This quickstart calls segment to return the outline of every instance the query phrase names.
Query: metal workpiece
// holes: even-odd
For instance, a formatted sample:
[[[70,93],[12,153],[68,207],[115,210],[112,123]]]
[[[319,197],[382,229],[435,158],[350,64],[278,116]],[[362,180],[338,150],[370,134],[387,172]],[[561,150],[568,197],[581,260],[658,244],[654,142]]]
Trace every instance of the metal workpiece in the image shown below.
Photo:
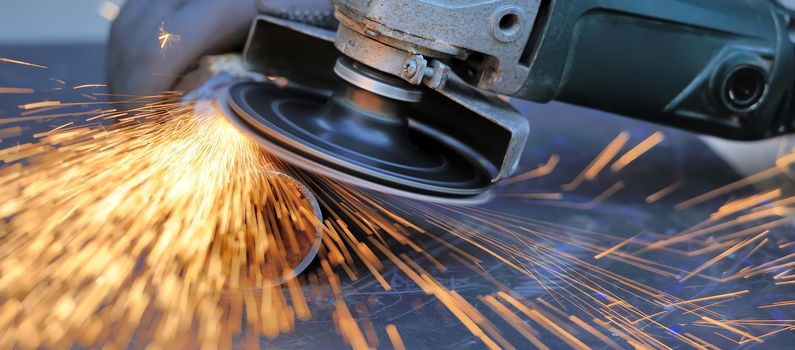
[[[399,0],[336,0],[336,17],[341,22],[336,46],[345,54],[367,65],[410,80],[402,71],[401,66],[407,64],[413,56],[418,55],[429,61],[438,58],[440,64],[448,65],[470,84],[480,88],[503,94],[515,94],[527,79],[529,54],[527,45],[539,11],[540,0],[505,0],[501,1],[485,0],[453,1]],[[430,80],[443,78],[439,73]]]

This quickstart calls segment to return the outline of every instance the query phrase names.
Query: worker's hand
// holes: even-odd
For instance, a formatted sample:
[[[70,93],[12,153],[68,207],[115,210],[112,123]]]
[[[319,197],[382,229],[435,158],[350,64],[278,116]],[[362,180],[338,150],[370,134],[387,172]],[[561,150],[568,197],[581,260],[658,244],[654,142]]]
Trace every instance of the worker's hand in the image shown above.
[[[118,94],[151,95],[173,88],[184,74],[203,56],[242,49],[250,25],[257,13],[256,0],[128,0],[112,26],[109,42],[108,61],[108,79],[112,93]],[[330,0],[258,0],[261,11],[279,16],[287,16],[298,13],[314,13],[321,9],[330,10]],[[169,38],[162,38],[163,34],[170,34]]]

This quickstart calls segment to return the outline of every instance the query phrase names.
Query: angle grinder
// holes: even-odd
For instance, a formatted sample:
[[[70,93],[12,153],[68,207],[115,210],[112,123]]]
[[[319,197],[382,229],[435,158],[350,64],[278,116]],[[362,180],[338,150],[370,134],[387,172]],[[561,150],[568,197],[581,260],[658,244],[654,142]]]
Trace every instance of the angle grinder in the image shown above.
[[[512,96],[537,102],[564,101],[731,139],[759,139],[795,131],[795,103],[791,103],[795,81],[795,52],[788,29],[795,25],[791,12],[772,0],[750,2],[743,0],[670,2],[665,0],[609,1],[424,0],[336,0],[334,13],[263,14],[254,21],[242,56],[248,70],[271,76],[272,83],[240,83],[228,89],[229,120],[282,160],[353,184],[392,193],[438,201],[464,201],[482,198],[491,184],[514,173],[529,134],[529,122],[501,96]],[[268,0],[259,0],[261,11]]]
[[[317,26],[268,16],[260,16],[255,23],[243,56],[248,69],[270,75],[266,82],[243,82],[230,87],[227,100],[230,121],[274,155],[287,162],[357,186],[408,197],[441,202],[474,202],[483,200],[491,183],[514,172],[529,129],[528,122],[508,104],[492,95],[480,93],[461,82],[446,82],[451,92],[444,95],[426,86],[417,86],[339,54],[334,46],[335,32]],[[450,97],[468,101],[454,104]]]

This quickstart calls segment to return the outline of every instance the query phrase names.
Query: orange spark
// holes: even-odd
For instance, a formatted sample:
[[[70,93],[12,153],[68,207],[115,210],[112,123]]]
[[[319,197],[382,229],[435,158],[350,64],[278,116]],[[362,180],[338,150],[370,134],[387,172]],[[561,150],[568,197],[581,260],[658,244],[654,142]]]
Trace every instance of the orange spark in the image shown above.
[[[647,152],[665,140],[665,135],[661,132],[656,132],[640,143],[635,147],[628,151],[611,166],[611,170],[614,172],[618,172]]]
[[[718,220],[760,204],[761,203],[779,198],[782,194],[780,188],[772,191],[760,194],[726,204],[719,208],[717,212],[711,215],[709,219]]]
[[[763,343],[763,340],[737,328],[729,325],[724,322],[722,322],[705,316],[701,318],[701,319],[707,322],[715,325],[747,338],[751,339],[759,343]]]
[[[35,91],[33,89],[29,88],[24,88],[4,87],[0,87],[0,94],[27,94],[32,93]]]
[[[746,246],[767,235],[770,231],[766,230],[754,237],[741,242],[710,260],[680,279],[680,282],[683,282],[696,275],[700,272],[715,264],[717,262],[721,260]]]
[[[393,324],[388,324],[386,327],[386,331],[391,342],[394,350],[405,350],[406,348],[402,339],[395,325]]]
[[[683,210],[731,192],[757,183],[771,178],[782,173],[779,168],[772,168],[758,173],[721,187],[680,203],[675,206],[676,209]]]
[[[31,103],[17,106],[21,109],[27,110],[39,108],[48,107],[58,106],[62,103],[59,101],[40,101],[42,102]]]
[[[516,176],[510,178],[505,180],[501,183],[506,185],[513,184],[537,178],[546,176],[552,173],[556,168],[560,161],[560,157],[557,155],[552,155],[549,159],[546,164],[542,165],[538,168]]]
[[[0,62],[10,63],[15,64],[27,66],[44,69],[47,69],[48,67],[41,65],[31,63],[12,59],[0,57]]]
[[[180,41],[181,39],[180,35],[168,32],[165,28],[165,23],[161,23],[159,30],[158,41],[159,39],[159,45],[162,50],[169,46]]]
[[[636,236],[631,237],[612,247],[599,254],[595,255],[594,258],[598,260],[614,252],[618,251],[618,250],[638,237],[638,235],[634,235]]]
[[[106,87],[108,86],[105,84],[83,84],[85,85],[81,85],[75,86],[74,85],[73,90],[78,90],[87,88]]]
[[[565,191],[574,191],[581,185],[583,181],[593,181],[604,168],[621,150],[629,139],[630,136],[628,132],[621,132],[618,136],[605,147],[600,153],[571,183],[563,185],[562,188]]]
[[[669,304],[665,305],[668,307],[672,306],[676,306],[686,304],[693,304],[698,302],[707,301],[718,299],[728,298],[749,293],[749,290],[743,290],[729,293],[727,293],[699,298]]]

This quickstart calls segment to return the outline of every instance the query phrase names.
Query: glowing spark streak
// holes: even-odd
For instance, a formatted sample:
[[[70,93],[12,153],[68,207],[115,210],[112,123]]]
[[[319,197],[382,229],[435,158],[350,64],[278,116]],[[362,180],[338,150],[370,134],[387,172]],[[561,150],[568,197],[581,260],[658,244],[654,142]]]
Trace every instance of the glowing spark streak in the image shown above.
[[[50,107],[62,105],[60,101],[40,101],[42,102],[31,103],[17,106],[21,109],[28,110],[37,108]]]
[[[105,84],[83,84],[85,85],[80,85],[73,87],[73,90],[78,90],[87,88],[106,87],[108,86]]]
[[[625,187],[623,180],[618,182],[596,197],[586,206],[589,208],[593,208],[600,204],[617,193]]]
[[[782,193],[781,189],[777,189],[772,191],[732,202],[720,207],[717,212],[711,215],[709,219],[718,220],[739,212],[760,204],[764,202],[773,200],[781,197]]]
[[[724,322],[721,322],[705,316],[701,318],[701,319],[707,322],[742,336],[753,340],[759,343],[764,343],[764,340],[759,338],[739,329],[729,325]]]
[[[515,347],[505,339],[495,325],[491,322],[476,308],[471,304],[457,292],[453,290],[454,291],[447,291],[459,308],[489,335],[495,340],[496,340],[503,349],[515,350]],[[432,278],[427,272],[423,272],[423,276],[427,278]],[[441,284],[436,281],[437,286]]]
[[[487,334],[485,334],[472,318],[463,310],[457,301],[452,295],[436,282],[431,280],[429,276],[423,275],[423,276],[429,284],[432,292],[464,325],[472,334],[481,339],[488,348],[493,349],[500,349],[499,345],[494,342]]]
[[[754,237],[741,242],[712,259],[688,274],[684,277],[678,281],[683,282],[687,280],[721,260],[746,246],[767,235],[770,231],[767,230]]]
[[[351,346],[355,349],[360,349],[362,350],[370,348],[364,335],[358,326],[349,309],[344,301],[338,298],[335,304],[336,314],[338,318],[337,321],[339,325],[340,331],[344,336],[347,339],[351,341]]]
[[[733,300],[735,299],[725,299],[720,301],[712,303],[702,306],[683,312],[682,315],[686,315],[691,314],[697,315],[698,312],[705,310],[709,313],[709,309]]]
[[[747,217],[743,220],[737,219],[724,223],[702,229],[684,234],[677,235],[673,237],[652,243],[645,248],[637,252],[637,254],[666,247],[676,243],[680,243],[723,230],[743,224],[749,221],[748,219],[759,219],[775,215],[775,211],[768,210],[751,218]],[[732,239],[737,237],[741,237],[763,230],[767,230],[785,225],[790,222],[785,219],[780,219],[769,222],[731,234],[722,236],[723,239]]]
[[[736,219],[738,223],[745,223],[750,222],[764,218],[774,216],[787,217],[792,212],[788,208],[784,208],[774,207],[772,208],[740,216]]]
[[[686,304],[693,304],[698,302],[707,301],[718,299],[728,298],[749,293],[749,290],[743,290],[739,291],[710,296],[673,303],[665,305],[666,307],[675,306]]]
[[[567,317],[567,314],[561,310],[545,300],[540,297],[535,299],[538,302],[544,306],[548,308],[559,315],[563,317]],[[554,318],[555,323],[558,324],[563,324],[563,322],[558,322],[558,320]]]
[[[691,207],[731,192],[757,183],[771,178],[782,173],[778,168],[772,168],[761,172],[708,192],[683,202],[676,205],[675,208],[679,210],[687,209]]]
[[[481,339],[488,348],[495,349],[501,348],[487,335],[483,331],[469,315],[462,308],[463,304],[459,302],[442,286],[436,281],[429,276],[425,274],[420,275],[413,269],[373,237],[368,237],[372,244],[388,258],[411,279],[425,291],[436,296],[465,327],[475,336]]]
[[[791,271],[792,273],[792,269],[788,269],[774,276],[773,275],[773,279],[777,279],[775,280],[782,279],[789,279],[793,277],[795,277],[795,275],[788,275]]]
[[[165,24],[161,23],[159,30],[159,35],[158,37],[160,49],[164,49],[169,46],[173,43],[179,42],[181,38],[180,36],[172,33],[167,32],[165,29]]]
[[[634,302],[624,301],[609,290],[616,289],[626,293],[625,288],[632,290],[633,295],[641,293],[651,295],[643,300],[650,299],[676,303],[676,299],[661,292],[655,292],[637,282],[627,280],[591,265],[586,264],[566,254],[560,254],[546,245],[558,242],[580,247],[585,245],[578,240],[583,239],[586,243],[599,241],[579,232],[574,236],[568,236],[568,232],[551,232],[537,226],[526,227],[528,220],[518,221],[529,235],[521,235],[513,231],[491,215],[480,215],[480,220],[492,227],[488,230],[469,227],[463,223],[453,223],[449,218],[432,214],[428,211],[418,211],[424,215],[434,216],[426,220],[436,223],[443,233],[437,237],[419,228],[397,214],[391,213],[382,206],[377,209],[370,209],[376,206],[368,203],[370,199],[350,191],[339,204],[342,208],[339,219],[366,233],[371,243],[367,249],[363,242],[350,238],[343,225],[336,221],[332,224],[326,221],[326,229],[330,232],[340,231],[335,238],[324,238],[324,242],[330,251],[337,251],[336,261],[329,255],[328,260],[322,259],[321,264],[337,297],[335,302],[344,304],[338,280],[330,265],[340,264],[346,245],[357,254],[348,254],[347,259],[357,258],[378,267],[372,247],[387,249],[387,238],[391,237],[423,254],[421,247],[412,241],[407,226],[446,244],[445,235],[471,236],[470,242],[478,248],[500,257],[509,267],[529,273],[538,269],[549,269],[556,272],[554,277],[565,281],[561,286],[565,291],[559,293],[553,290],[548,291],[558,302],[566,301],[558,305],[564,308],[571,305],[581,310],[595,313],[615,324],[617,332],[631,344],[642,347],[667,348],[654,340],[654,333],[645,331],[645,325],[654,324],[667,331],[665,326],[656,324],[653,320],[644,323],[644,327],[633,326],[638,317],[648,317],[645,310],[641,312]],[[261,311],[248,312],[249,322],[263,323],[258,327],[271,337],[293,328],[293,313],[300,318],[301,313],[299,305],[288,306],[278,290],[269,290],[262,292],[267,295],[268,304],[275,302],[283,304],[284,308],[272,313],[275,318],[266,320],[251,316]],[[334,316],[346,340],[358,348],[373,347],[372,328],[366,319],[358,319],[362,327],[357,324],[347,305],[338,306]],[[484,316],[455,292],[442,287],[437,292],[450,298],[451,303],[479,330],[479,334],[496,341],[495,345],[506,347],[497,331]],[[433,290],[442,284],[405,254],[401,254],[399,260],[405,261],[402,266],[406,267],[419,281],[414,281],[427,291]],[[537,309],[538,313],[574,336],[580,334],[572,328],[567,328],[568,322],[555,318],[542,309]],[[596,309],[605,304],[592,297],[596,293],[607,296],[614,307],[607,310]],[[251,303],[247,300],[243,305],[231,304],[231,314],[239,314],[241,308],[256,308],[256,300]],[[271,242],[281,250],[287,250],[290,239],[289,237]],[[240,285],[241,271],[229,272],[234,285]],[[719,243],[711,246],[718,247],[734,244],[740,240],[728,241],[719,237]],[[588,247],[595,253],[605,248],[594,244]],[[182,295],[187,291],[172,287],[173,295]],[[692,345],[691,341],[676,334],[679,340]],[[585,292],[588,298],[578,297],[574,292]],[[234,218],[225,218],[226,225],[234,223]],[[521,248],[530,248],[534,252],[527,254]],[[337,188],[332,188],[331,193],[342,192]],[[280,212],[286,218],[289,211]],[[705,310],[706,314],[713,315],[713,311]],[[506,243],[497,239],[511,239]],[[559,314],[560,310],[553,306],[553,310]],[[267,310],[263,307],[261,313],[265,315]],[[348,265],[340,265],[348,271]],[[136,116],[144,120],[149,117]],[[402,227],[404,221],[410,224]],[[167,332],[160,337],[171,335]],[[225,329],[224,334],[232,332]],[[563,269],[575,269],[570,272]],[[238,321],[235,327],[240,328]]]
[[[21,135],[23,130],[22,127],[13,127],[0,129],[0,138],[4,138],[17,136]]]
[[[24,88],[4,87],[0,87],[0,94],[29,94],[34,92],[35,91],[31,88]]]
[[[69,126],[74,124],[74,122],[71,122],[64,124],[53,129],[46,133],[39,134],[35,134],[34,137],[38,137],[37,138],[51,134],[63,129]]]
[[[635,147],[628,151],[611,166],[611,170],[614,172],[618,172],[643,155],[665,140],[665,135],[661,132],[656,132],[640,143]]]
[[[386,331],[391,342],[394,350],[405,350],[406,348],[402,339],[395,325],[393,324],[388,324],[386,327]]]
[[[633,324],[637,324],[645,321],[650,320],[660,315],[670,312],[669,310],[665,310],[652,314],[648,315],[639,319],[632,321]]]
[[[791,242],[787,243],[784,243],[779,245],[779,249],[786,249],[792,246],[795,246],[795,242]]]
[[[703,349],[707,349],[720,350],[720,348],[690,333],[684,333],[687,337],[699,343],[700,347],[698,348]]]
[[[594,258],[598,260],[608,255],[617,251],[621,248],[625,246],[627,244],[631,242],[639,236],[635,235],[612,247],[599,254],[595,255]]]
[[[85,112],[80,112],[68,113],[56,114],[40,115],[23,117],[5,118],[0,118],[0,125],[27,121],[38,120],[50,119],[55,118],[76,116],[97,114],[103,112],[100,110],[92,110]]]
[[[680,180],[652,194],[645,198],[645,202],[648,204],[653,204],[670,195],[677,190],[682,187],[683,181]]]
[[[348,240],[353,251],[358,255],[360,259],[370,271],[376,279],[386,291],[393,289],[379,271],[383,267],[381,263],[367,246],[359,242],[342,221],[338,218],[337,222],[339,228],[340,227],[345,234],[345,236]]]
[[[757,337],[761,339],[783,332],[795,330],[795,325],[791,326],[787,326],[774,331],[768,332]],[[751,341],[753,341],[753,339],[745,339],[739,342],[740,345],[745,344]]]
[[[20,113],[21,116],[25,116],[34,115],[45,112],[59,109],[62,106],[58,106],[46,107],[42,108],[38,108],[24,111]]]
[[[541,313],[534,309],[528,309],[529,313],[526,313],[526,315],[556,335],[567,343],[571,346],[576,349],[592,349],[580,341],[570,333],[566,331],[558,325],[553,322],[547,318]]]
[[[15,60],[7,58],[0,57],[0,62],[4,62],[9,63],[21,65],[33,67],[45,69],[49,68],[48,67],[41,65],[39,65],[22,61]]]
[[[785,306],[795,306],[795,300],[790,300],[786,301],[782,301],[767,305],[757,307],[760,308],[775,308]]]
[[[598,330],[575,316],[572,315],[568,318],[574,323],[596,337],[603,342],[609,346],[614,349],[622,349],[618,344]]]
[[[791,266],[795,266],[795,263],[783,263],[788,260],[795,258],[795,253],[790,254],[786,255],[752,268],[744,272],[744,275],[734,276],[725,280],[747,277],[752,276],[761,273],[769,272],[773,272],[777,270],[786,269]]]
[[[620,191],[625,187],[625,183],[623,181],[619,181],[613,185],[590,201],[586,203],[558,202],[545,202],[544,205],[576,209],[587,210],[591,210]]]
[[[790,171],[790,167],[794,162],[795,164],[795,152],[794,152],[776,160],[776,164],[777,168],[783,172],[788,172]]]
[[[507,293],[501,291],[497,293],[501,298],[509,303],[524,314],[534,320],[534,321],[548,330],[575,349],[590,349],[590,348],[564,329],[547,318],[536,310],[528,307]]]
[[[204,120],[185,107],[151,118],[158,123],[118,123],[109,130],[99,127],[51,130],[40,143],[0,150],[0,157],[8,161],[34,156],[38,158],[28,169],[15,164],[4,166],[0,172],[0,219],[3,243],[0,247],[0,288],[7,297],[3,306],[24,300],[53,314],[45,319],[23,310],[2,309],[12,317],[0,319],[0,329],[19,329],[9,341],[30,347],[55,347],[55,343],[80,341],[85,347],[102,341],[112,323],[125,324],[114,337],[115,343],[126,344],[132,334],[147,309],[164,313],[162,318],[149,319],[156,344],[168,344],[168,340],[198,327],[200,335],[195,339],[212,348],[219,343],[220,332],[234,334],[234,315],[243,315],[239,308],[246,307],[249,323],[263,320],[262,330],[268,335],[291,330],[294,317],[308,318],[308,309],[301,301],[300,290],[290,287],[293,306],[288,306],[281,292],[265,287],[262,302],[243,287],[269,285],[287,267],[283,242],[290,241],[289,233],[309,235],[316,225],[305,222],[306,218],[295,215],[302,200],[296,198],[295,186],[261,172],[271,168],[262,152],[222,119],[215,117]],[[245,304],[219,299],[225,289],[237,290],[245,297]],[[25,328],[52,329],[54,323],[60,331],[31,333]],[[88,321],[97,332],[78,333]],[[221,316],[230,302],[232,316]],[[25,263],[24,275],[16,266]],[[143,256],[147,263],[136,268]],[[259,326],[249,324],[249,331]]]
[[[484,302],[494,311],[502,317],[518,332],[537,348],[543,350],[550,350],[538,337],[538,333],[534,330],[515,314],[491,295],[487,295],[479,298]]]
[[[622,132],[609,144],[602,151],[583,171],[571,183],[563,185],[561,188],[565,191],[574,191],[585,181],[593,181],[598,175],[607,165],[621,150],[629,139],[630,136],[628,132]]]
[[[749,258],[753,255],[766,244],[770,241],[766,238],[760,242],[747,254],[741,259],[737,260],[740,261],[744,261]],[[747,267],[743,269],[750,269],[750,267]],[[728,274],[728,270],[727,272],[724,274]],[[742,271],[743,270],[739,271],[742,272]]]
[[[624,147],[630,136],[628,132],[623,132],[616,137],[594,161],[585,171],[584,178],[589,181],[593,181],[604,168],[618,153]]]
[[[505,180],[501,183],[506,185],[513,184],[526,181],[537,178],[546,176],[552,173],[556,168],[560,161],[560,157],[557,155],[552,155],[549,159],[546,164],[542,165],[538,168]]]

